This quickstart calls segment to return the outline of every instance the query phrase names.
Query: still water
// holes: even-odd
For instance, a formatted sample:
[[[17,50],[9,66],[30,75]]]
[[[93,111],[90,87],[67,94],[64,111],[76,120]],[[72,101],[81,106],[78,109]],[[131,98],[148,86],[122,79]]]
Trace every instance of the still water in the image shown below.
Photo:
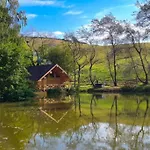
[[[33,102],[15,103],[6,103],[0,104],[0,150],[102,150],[146,150],[150,149],[150,112],[149,108],[150,104],[150,96],[143,95],[141,96],[131,95],[107,94],[97,95],[95,96],[87,94],[81,94],[80,96],[72,97],[67,97],[57,101],[50,99],[45,99],[37,100]]]

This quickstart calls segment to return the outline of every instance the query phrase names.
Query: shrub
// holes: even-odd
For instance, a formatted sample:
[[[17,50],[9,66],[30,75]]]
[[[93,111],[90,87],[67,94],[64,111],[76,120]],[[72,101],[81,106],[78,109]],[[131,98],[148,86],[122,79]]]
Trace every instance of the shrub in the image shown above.
[[[122,92],[133,92],[137,93],[146,92],[150,92],[150,85],[141,85],[139,86],[123,86],[121,89]]]
[[[66,94],[68,95],[72,95],[76,92],[74,88],[73,87],[69,89],[66,89]]]
[[[146,92],[150,92],[150,85],[145,85],[147,86],[143,86],[143,91]]]
[[[1,103],[2,102],[6,101],[4,102],[8,101],[13,102],[19,101],[23,101],[28,100],[34,97],[35,95],[33,89],[29,88],[23,88],[19,89],[16,90],[16,89],[11,90],[13,89],[9,90],[2,95],[4,96],[0,98]]]
[[[63,94],[64,94],[64,91],[60,88],[55,88],[53,89],[49,89],[47,92],[48,97],[50,98],[54,98],[59,97]]]
[[[121,91],[124,92],[134,92],[134,86],[127,85],[122,87],[121,86]]]

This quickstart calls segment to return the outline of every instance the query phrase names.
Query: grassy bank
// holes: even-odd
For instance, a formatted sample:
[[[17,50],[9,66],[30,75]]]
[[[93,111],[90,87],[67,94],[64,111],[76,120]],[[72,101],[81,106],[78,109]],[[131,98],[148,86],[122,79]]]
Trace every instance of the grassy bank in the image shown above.
[[[134,85],[136,86],[128,86],[114,87],[108,86],[101,88],[89,88],[87,89],[86,85],[85,88],[83,87],[82,86],[80,92],[97,93],[150,93],[150,85],[142,85],[138,86]]]
[[[117,93],[121,92],[121,87],[114,87],[106,86],[108,87],[98,88],[91,88],[86,91],[89,93],[101,93],[105,92],[112,93]]]

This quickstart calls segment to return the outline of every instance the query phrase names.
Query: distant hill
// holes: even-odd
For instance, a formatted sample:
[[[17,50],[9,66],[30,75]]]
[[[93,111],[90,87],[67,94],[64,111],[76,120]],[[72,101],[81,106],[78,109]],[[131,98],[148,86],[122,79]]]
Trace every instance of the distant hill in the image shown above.
[[[52,47],[57,46],[63,43],[63,42],[67,42],[69,40],[62,39],[52,38],[38,37],[25,37],[26,42],[30,45],[34,45],[34,48],[37,49],[43,45],[48,45]],[[85,44],[87,43],[81,42],[79,43]]]
[[[37,49],[43,45],[48,45],[53,47],[54,46],[60,45],[62,42],[67,41],[63,39],[50,38],[38,37],[25,37],[26,42],[30,45],[34,46],[35,49]]]
[[[109,82],[111,81],[109,72],[107,58],[106,56],[108,51],[110,51],[111,47],[109,46],[98,46],[97,49],[96,54],[97,52],[96,57],[98,57],[100,61],[100,62],[93,67],[93,76],[97,78],[100,82]],[[122,50],[118,52],[117,60],[118,72],[118,77],[117,77],[119,81],[126,80],[131,80],[135,78],[135,75],[131,64],[131,60],[126,50],[125,49],[130,45],[126,44],[124,45],[120,45],[122,46]],[[34,49],[38,50],[39,47],[43,45],[48,45],[53,47],[61,44],[67,40],[61,39],[50,38],[32,37],[26,37],[26,42],[31,45],[33,44],[34,45]],[[86,66],[82,72],[82,81],[84,82],[88,82],[88,72],[89,66]],[[150,50],[150,44],[148,43],[146,43],[147,51],[149,54],[148,59],[150,62],[150,53],[149,48]],[[135,61],[139,61],[138,58],[136,51],[134,54],[133,52],[133,56],[135,60]],[[142,75],[142,72],[141,73]]]

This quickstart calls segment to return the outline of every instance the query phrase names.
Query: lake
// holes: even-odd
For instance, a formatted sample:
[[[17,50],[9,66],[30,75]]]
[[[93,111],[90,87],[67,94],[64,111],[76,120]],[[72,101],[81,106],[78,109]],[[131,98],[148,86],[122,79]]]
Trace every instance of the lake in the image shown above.
[[[146,150],[150,149],[150,108],[149,110],[150,102],[150,96],[144,95],[131,95],[109,94],[95,95],[85,94],[81,94],[74,97],[70,97],[70,96],[56,100],[57,99],[45,99],[45,98],[31,102],[9,103],[0,103],[0,150],[101,150],[99,149],[106,150],[138,150]]]

